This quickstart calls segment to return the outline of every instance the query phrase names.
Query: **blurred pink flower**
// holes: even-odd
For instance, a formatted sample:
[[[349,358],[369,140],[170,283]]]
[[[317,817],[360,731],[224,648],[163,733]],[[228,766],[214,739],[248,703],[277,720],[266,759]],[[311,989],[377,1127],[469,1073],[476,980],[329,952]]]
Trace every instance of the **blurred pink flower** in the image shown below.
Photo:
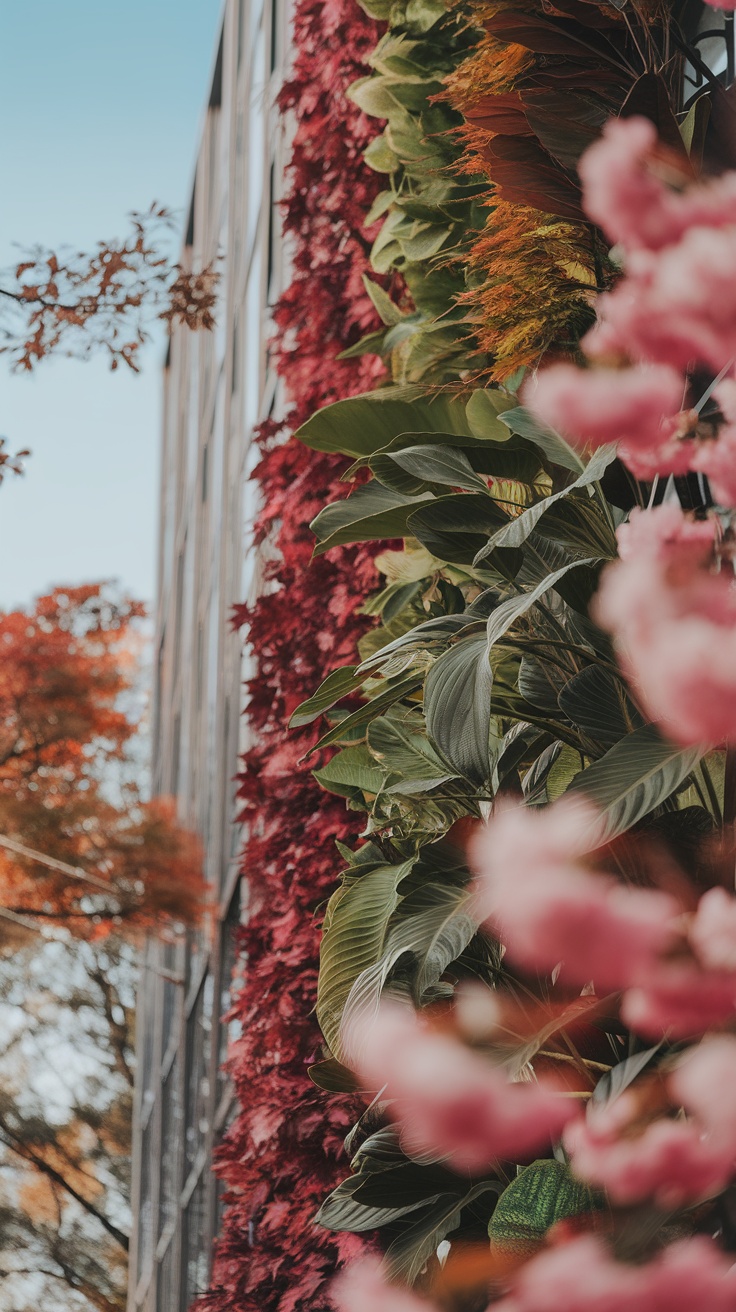
[[[406,1288],[389,1284],[384,1275],[381,1264],[378,1260],[365,1259],[348,1266],[333,1283],[331,1290],[331,1301],[338,1312],[431,1312],[434,1305],[418,1297]]]
[[[561,978],[580,987],[593,980],[598,992],[609,992],[639,980],[677,936],[672,924],[679,907],[668,895],[653,890],[629,889],[606,876],[590,873],[576,859],[596,845],[597,814],[579,799],[566,798],[544,809],[515,806],[498,807],[487,827],[474,839],[470,854],[476,874],[480,914],[494,923],[512,961],[532,970],[551,971],[562,962]]]
[[[619,531],[623,557],[605,570],[593,608],[594,619],[614,635],[622,664],[652,719],[663,722],[665,734],[684,745],[736,740],[736,594],[731,573],[714,574],[702,568],[715,534],[713,523],[694,524],[676,507],[669,506],[633,515],[629,526]]]
[[[699,960],[706,969],[736,971],[736,899],[719,886],[702,895],[688,932],[689,941]]]
[[[601,1241],[593,1237],[583,1237],[539,1255],[526,1264],[519,1273],[510,1296],[494,1305],[494,1312],[663,1312],[736,1312],[736,1273],[712,1239],[700,1237],[678,1241],[668,1247],[649,1264],[634,1266],[616,1262]]]
[[[655,173],[658,158],[671,172],[678,162],[664,158],[653,122],[640,116],[609,120],[599,140],[589,147],[579,162],[579,173],[583,186],[583,205],[589,217],[600,226],[612,241],[621,243],[629,249],[643,247],[655,250],[678,241],[689,228],[695,226],[719,227],[733,224],[736,211],[736,173],[726,173],[713,180],[678,189],[666,185]]]
[[[684,566],[690,571],[706,560],[713,547],[715,528],[712,520],[695,520],[685,515],[679,504],[667,503],[646,511],[638,508],[632,510],[629,520],[617,530],[620,560],[640,563],[643,557],[669,567]]]
[[[629,990],[622,1000],[621,1015],[626,1025],[644,1037],[658,1039],[666,1034],[671,1039],[682,1039],[700,1036],[709,1028],[733,1018],[736,1011],[736,973],[718,972],[702,973],[693,962],[667,962],[659,965],[646,982]]]
[[[638,1134],[632,1126],[638,1112],[634,1095],[625,1093],[610,1105],[599,1108],[591,1103],[586,1117],[570,1124],[564,1133],[564,1144],[571,1157],[571,1165],[575,1174],[596,1187],[605,1189],[612,1201],[625,1206],[650,1198],[662,1210],[674,1209],[715,1195],[725,1188],[732,1176],[732,1160],[724,1155],[721,1146],[703,1134],[699,1125],[690,1121],[659,1117]]]
[[[624,369],[598,368],[584,371],[571,364],[557,364],[542,370],[523,392],[523,403],[543,422],[576,442],[598,445],[622,441],[629,448],[648,450],[658,449],[670,435],[663,422],[681,411],[686,386],[682,375],[667,365],[639,366]]]
[[[705,1038],[697,1047],[691,1049],[682,1057],[670,1078],[669,1083],[673,1096],[694,1116],[711,1144],[718,1150],[730,1174],[736,1161],[736,1099],[733,1092],[736,1087],[736,1038],[724,1035]]]
[[[704,473],[708,479],[715,501],[723,507],[736,507],[736,426],[726,426],[721,428],[717,439],[700,443],[695,449],[691,462],[692,468]]]
[[[600,295],[597,302],[598,322],[581,341],[586,354],[595,359],[616,354],[624,358],[670,365],[683,370],[696,363],[707,364],[717,372],[736,354],[736,227],[724,228],[695,227],[688,230],[677,244],[658,251],[634,250],[627,262],[626,275],[613,290]]]
[[[567,1121],[575,1114],[575,1104],[552,1083],[511,1083],[503,1069],[481,1058],[452,1037],[431,1030],[407,1008],[385,1004],[373,1021],[355,1028],[348,1038],[355,1068],[368,1088],[386,1088],[386,1097],[393,1100],[388,1112],[400,1123],[403,1143],[410,1154],[430,1152],[447,1156],[457,1170],[483,1169],[497,1158],[521,1159],[556,1140]]]

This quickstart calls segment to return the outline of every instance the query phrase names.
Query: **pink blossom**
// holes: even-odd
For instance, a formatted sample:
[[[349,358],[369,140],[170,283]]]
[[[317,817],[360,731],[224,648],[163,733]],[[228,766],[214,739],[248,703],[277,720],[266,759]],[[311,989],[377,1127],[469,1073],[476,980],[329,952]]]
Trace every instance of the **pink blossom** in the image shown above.
[[[643,1037],[657,1039],[667,1034],[671,1039],[693,1038],[701,1035],[712,1026],[721,1024],[733,1018],[736,1011],[736,974],[728,972],[702,972],[693,964],[685,962],[661,963],[646,982],[627,991],[622,1001],[621,1014],[625,1024]]]
[[[524,1265],[509,1296],[493,1306],[496,1312],[667,1312],[736,1312],[736,1275],[724,1255],[711,1239],[700,1237],[678,1241],[668,1247],[649,1264],[634,1266],[614,1261],[603,1243],[595,1237],[586,1236],[540,1254]]]
[[[338,1312],[432,1312],[434,1305],[418,1297],[406,1288],[389,1284],[385,1277],[380,1261],[365,1259],[347,1267],[334,1282],[331,1289],[331,1300]]]
[[[690,570],[707,559],[713,547],[715,526],[712,520],[695,520],[685,515],[680,506],[673,503],[667,503],[646,511],[638,508],[632,510],[629,520],[616,531],[621,561],[640,563],[643,558],[668,567],[686,565]]]
[[[733,224],[736,216],[736,173],[726,173],[716,179],[677,189],[666,185],[656,174],[656,165],[679,169],[679,160],[664,158],[654,125],[646,118],[610,119],[598,141],[588,148],[579,162],[579,172],[583,185],[583,204],[587,214],[604,230],[611,240],[631,249],[643,247],[655,250],[678,241],[693,226],[719,227]]]
[[[687,520],[679,509],[667,506],[634,515],[628,528],[620,531],[623,557],[605,571],[594,604],[594,618],[615,636],[621,662],[651,718],[662,722],[666,734],[683,745],[736,740],[736,593],[730,573],[712,574],[702,567],[713,542],[714,524],[699,525]]]
[[[688,932],[689,941],[703,967],[712,970],[736,971],[736,899],[728,894],[723,888],[715,887],[702,896]]]
[[[659,447],[669,435],[664,424],[681,410],[685,388],[682,375],[667,365],[643,366],[621,369],[604,368],[582,370],[570,364],[558,364],[544,369],[524,392],[524,403],[540,420],[576,442],[598,445],[622,441],[629,448],[646,451]]]
[[[447,1155],[457,1170],[485,1169],[496,1158],[522,1159],[553,1141],[576,1110],[573,1102],[551,1083],[511,1083],[502,1068],[482,1059],[452,1037],[431,1030],[406,1008],[384,1005],[374,1021],[349,1035],[355,1067],[368,1088],[386,1088],[386,1096],[393,1101],[389,1112],[401,1125],[403,1143],[409,1153]]]
[[[724,507],[736,507],[736,426],[724,426],[720,431],[717,439],[700,443],[693,454],[690,467],[706,474],[716,502]]]
[[[578,799],[566,798],[547,808],[499,807],[484,832],[475,839],[470,858],[479,877],[477,884],[480,913],[496,925],[510,959],[529,969],[550,971],[562,962],[562,978],[579,987],[593,980],[598,991],[612,991],[638,979],[676,937],[672,922],[679,908],[669,896],[652,890],[628,889],[606,876],[589,873],[577,859],[596,844],[597,816]]]
[[[719,1153],[730,1176],[736,1161],[736,1100],[733,1095],[736,1084],[736,1039],[723,1035],[707,1038],[681,1058],[669,1081],[673,1095],[696,1119],[708,1140]]]
[[[637,1111],[634,1094],[624,1094],[610,1105],[600,1108],[591,1103],[586,1118],[572,1123],[565,1131],[564,1144],[571,1156],[571,1164],[575,1174],[596,1187],[605,1189],[612,1201],[625,1206],[650,1198],[663,1210],[674,1209],[717,1194],[726,1187],[732,1175],[732,1161],[724,1155],[721,1145],[704,1136],[698,1123],[659,1117],[638,1134],[630,1128]]]
[[[711,366],[717,373],[736,352],[736,227],[724,228],[690,227],[679,242],[660,251],[634,250],[627,263],[626,275],[613,290],[602,294],[597,300],[598,322],[582,341],[583,350],[593,359],[612,355],[670,365],[683,370],[697,362]]]

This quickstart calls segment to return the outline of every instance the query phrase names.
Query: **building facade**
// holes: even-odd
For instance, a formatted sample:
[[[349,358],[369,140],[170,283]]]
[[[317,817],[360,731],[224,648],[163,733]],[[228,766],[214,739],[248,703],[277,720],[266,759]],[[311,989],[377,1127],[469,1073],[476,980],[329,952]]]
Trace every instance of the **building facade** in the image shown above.
[[[138,1068],[134,1116],[133,1223],[128,1312],[184,1312],[206,1287],[219,1208],[219,1189],[211,1170],[212,1151],[232,1111],[232,1094],[222,1070],[229,1032],[223,1021],[236,963],[232,932],[243,915],[234,778],[247,733],[242,686],[250,671],[241,636],[229,627],[230,607],[253,596],[258,584],[258,560],[248,541],[256,503],[248,475],[257,455],[251,442],[255,425],[279,406],[278,387],[268,363],[269,311],[284,281],[278,203],[286,147],[274,105],[287,55],[288,0],[226,0],[198,153],[182,259],[184,266],[199,270],[217,258],[220,275],[216,330],[196,333],[179,326],[171,337],[165,369],[158,586],[156,614],[153,791],[176,797],[181,820],[201,834],[213,910],[202,930],[146,944],[137,1020]]]

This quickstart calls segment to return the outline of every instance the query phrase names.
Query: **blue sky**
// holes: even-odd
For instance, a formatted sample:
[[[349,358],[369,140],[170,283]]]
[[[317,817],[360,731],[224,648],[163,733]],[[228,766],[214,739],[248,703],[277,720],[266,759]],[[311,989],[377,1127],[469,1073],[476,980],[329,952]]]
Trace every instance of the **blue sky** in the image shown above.
[[[0,82],[0,172],[4,181],[0,223],[0,268],[14,263],[14,243],[83,246],[126,233],[126,214],[156,200],[183,211],[188,200],[199,127],[213,59],[221,8],[220,0],[127,0],[123,6],[98,0],[25,0],[0,5],[0,46],[5,54]],[[43,363],[31,377],[12,375],[0,356],[0,429],[12,450],[28,447],[33,451],[23,479],[7,478],[0,489],[0,609],[26,604],[50,586],[113,576],[137,596],[150,601],[154,591],[162,340],[147,348],[142,376],[120,369],[113,375],[102,359],[86,364],[60,359]]]

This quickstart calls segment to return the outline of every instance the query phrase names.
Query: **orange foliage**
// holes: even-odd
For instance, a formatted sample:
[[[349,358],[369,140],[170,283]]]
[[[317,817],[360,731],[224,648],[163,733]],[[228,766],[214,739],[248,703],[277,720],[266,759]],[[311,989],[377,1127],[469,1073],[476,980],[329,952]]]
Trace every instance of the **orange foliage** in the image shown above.
[[[114,773],[123,771],[137,725],[123,705],[135,675],[136,622],[144,613],[140,602],[115,598],[104,584],[92,584],[54,591],[38,600],[32,612],[0,613],[0,835],[80,870],[90,876],[91,883],[0,847],[0,905],[17,913],[63,924],[81,935],[95,937],[123,924],[142,928],[166,916],[189,922],[197,916],[202,894],[201,855],[197,838],[176,823],[173,804],[159,798],[144,803],[135,784],[119,782]]]

